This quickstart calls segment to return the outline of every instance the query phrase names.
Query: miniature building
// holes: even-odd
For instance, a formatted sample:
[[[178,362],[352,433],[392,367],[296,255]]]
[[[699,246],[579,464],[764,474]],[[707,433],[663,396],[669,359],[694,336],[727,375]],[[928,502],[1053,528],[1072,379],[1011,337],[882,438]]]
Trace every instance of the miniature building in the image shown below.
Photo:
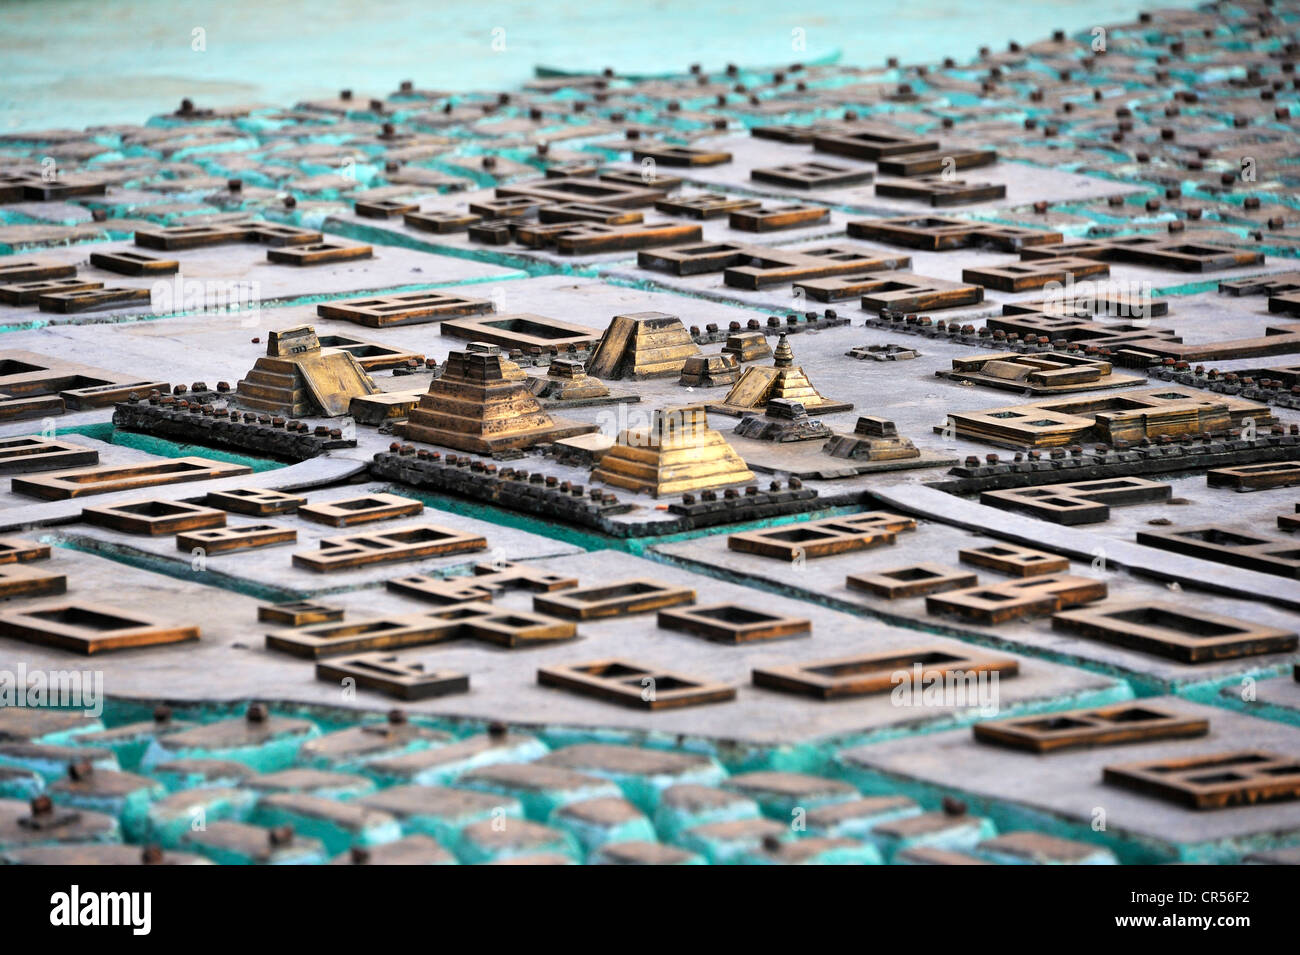
[[[852,403],[834,401],[821,395],[812,384],[801,367],[794,364],[793,352],[786,335],[782,334],[779,339],[772,366],[752,366],[746,369],[740,379],[716,409],[728,413],[745,413],[764,408],[771,399],[785,399],[800,403],[810,412],[827,413],[852,410]]]
[[[735,433],[743,437],[782,443],[812,440],[826,440],[834,437],[832,430],[820,420],[810,418],[803,404],[790,399],[778,398],[768,402],[764,416],[746,415],[735,429]]]
[[[899,460],[918,458],[922,455],[910,439],[899,436],[893,421],[873,416],[860,416],[853,435],[836,435],[822,449],[833,457],[872,461]]]
[[[668,377],[680,374],[687,359],[701,352],[678,317],[658,312],[643,312],[615,316],[603,334],[588,364],[588,374],[603,379],[642,379]]]
[[[1276,423],[1268,405],[1227,395],[1203,395],[1191,389],[1168,386],[1107,396],[1064,398],[974,412],[950,412],[947,425],[935,426],[936,433],[952,428],[958,436],[1013,446],[1052,447],[1092,440],[1114,443],[1118,441],[1132,442],[1163,436],[1194,435],[1241,426],[1249,418],[1260,428]]]
[[[379,390],[354,356],[345,350],[321,346],[313,326],[302,325],[268,334],[267,356],[259,358],[246,377],[237,383],[236,401],[249,409],[296,417],[319,415],[334,417],[347,414],[352,398],[376,394]]]
[[[1101,389],[1139,384],[1145,380],[1141,376],[1114,373],[1110,362],[1104,359],[1051,352],[1029,355],[1011,352],[968,358],[954,358],[952,371],[936,371],[937,376],[953,380],[1012,390],[1026,390],[1034,394],[1042,394]]]
[[[529,389],[536,397],[560,402],[585,400],[607,397],[611,393],[604,383],[586,374],[583,363],[573,359],[555,359],[550,364],[546,376],[529,378],[528,383]]]
[[[465,350],[450,352],[443,375],[432,381],[428,391],[411,411],[407,423],[396,427],[395,431],[408,439],[479,453],[491,453],[499,450],[525,448],[543,441],[594,431],[597,426],[554,419],[544,411],[527,386],[527,377],[518,366],[502,357],[498,346],[472,342]]]
[[[568,466],[590,469],[596,465],[600,459],[614,444],[614,437],[601,431],[597,431],[556,440],[548,450],[548,454],[553,454],[556,461]]]
[[[405,418],[418,403],[424,392],[420,389],[408,391],[384,392],[353,399],[350,404],[350,412],[357,423],[378,426],[386,422]]]
[[[133,391],[145,396],[152,390],[168,391],[170,386],[164,381],[143,381],[111,371],[54,358],[32,352],[6,349],[0,367],[0,422],[62,414],[67,410],[85,410],[125,399]]]
[[[655,410],[651,426],[647,428],[628,429],[621,432],[613,447],[605,453],[591,473],[592,479],[657,497],[745,482],[753,479],[753,474],[720,433],[708,427],[706,409],[701,405]]]
[[[764,333],[757,331],[730,334],[722,349],[724,353],[734,355],[739,362],[747,362],[759,360],[772,356],[772,350]]]
[[[920,353],[914,348],[902,346],[892,343],[887,344],[856,346],[848,351],[845,356],[861,361],[868,360],[883,362],[888,361],[914,360]]]
[[[732,355],[723,353],[715,355],[701,355],[688,358],[683,368],[679,384],[692,387],[713,387],[735,383],[739,374],[738,360]]]

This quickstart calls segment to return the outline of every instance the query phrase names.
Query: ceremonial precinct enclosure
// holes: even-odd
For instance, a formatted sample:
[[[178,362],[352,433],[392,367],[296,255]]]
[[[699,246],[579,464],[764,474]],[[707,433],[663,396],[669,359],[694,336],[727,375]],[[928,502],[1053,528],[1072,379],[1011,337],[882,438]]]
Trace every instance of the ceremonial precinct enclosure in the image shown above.
[[[1300,864],[1300,0],[1223,0],[967,49],[939,61],[680,62],[667,51],[657,72],[544,69],[512,89],[448,89],[338,68],[350,84],[295,102],[206,103],[201,89],[137,124],[0,128],[0,862],[11,864]]]

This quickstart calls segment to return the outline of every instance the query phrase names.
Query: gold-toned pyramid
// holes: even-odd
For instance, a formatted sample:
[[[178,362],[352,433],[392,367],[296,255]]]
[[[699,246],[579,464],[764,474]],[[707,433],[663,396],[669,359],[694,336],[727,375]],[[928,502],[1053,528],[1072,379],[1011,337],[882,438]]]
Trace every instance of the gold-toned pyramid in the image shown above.
[[[266,356],[259,358],[246,377],[236,384],[236,403],[245,408],[293,417],[319,415],[333,417],[347,414],[352,398],[377,394],[379,389],[351,353],[339,348],[322,347],[312,325],[304,325],[269,333]]]
[[[793,352],[786,335],[782,334],[774,354],[774,364],[770,366],[749,366],[719,405],[709,404],[709,409],[730,414],[742,414],[762,411],[772,399],[780,399],[799,403],[811,414],[852,410],[852,403],[834,401],[823,396],[816,390],[800,366],[794,365]]]
[[[478,453],[525,448],[541,442],[595,431],[599,426],[551,418],[528,388],[528,379],[517,364],[502,357],[498,346],[484,343],[470,343],[464,351],[451,351],[442,375],[431,382],[428,391],[411,411],[406,424],[394,427],[397,434],[408,439]]]
[[[722,435],[708,426],[707,411],[702,405],[655,410],[650,427],[624,430],[590,473],[593,480],[657,497],[751,481],[754,475]]]
[[[642,312],[615,316],[601,337],[587,365],[587,374],[605,380],[674,377],[680,374],[687,359],[702,352],[678,317],[658,312]]]
[[[548,399],[557,403],[585,401],[608,397],[611,391],[604,383],[586,374],[583,362],[571,359],[553,359],[550,364],[547,375],[528,379],[528,386],[531,392],[540,399]]]

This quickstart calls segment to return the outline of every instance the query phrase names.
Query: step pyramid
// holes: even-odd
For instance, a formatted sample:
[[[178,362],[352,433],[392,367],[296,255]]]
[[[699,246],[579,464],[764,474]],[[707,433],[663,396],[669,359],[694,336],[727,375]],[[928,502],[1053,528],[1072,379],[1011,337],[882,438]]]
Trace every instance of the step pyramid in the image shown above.
[[[921,453],[910,439],[900,436],[893,421],[875,416],[860,416],[853,435],[836,435],[826,442],[822,449],[833,457],[872,461],[901,460],[919,458]]]
[[[559,358],[551,360],[547,375],[529,379],[528,387],[536,397],[557,402],[576,402],[608,397],[610,393],[609,388],[602,382],[587,374],[581,361]]]
[[[811,414],[852,410],[852,403],[838,402],[822,396],[812,384],[801,367],[794,364],[793,352],[786,335],[782,334],[774,354],[774,364],[770,366],[749,366],[719,405],[709,405],[711,410],[732,414],[762,412],[771,400],[777,399],[800,404]]]
[[[463,351],[451,351],[442,375],[435,379],[410,413],[406,424],[394,427],[396,432],[407,439],[477,453],[526,448],[541,442],[595,431],[599,426],[551,418],[528,388],[528,377],[515,363],[503,358],[497,345],[478,342],[469,344]]]
[[[321,346],[314,328],[308,324],[269,333],[266,355],[258,359],[246,376],[237,383],[235,399],[240,407],[291,417],[320,416],[335,417],[347,414],[352,398],[377,394],[379,389],[353,355],[342,349]]]
[[[688,358],[700,354],[700,349],[678,317],[659,312],[642,312],[615,316],[597,344],[587,367],[587,374],[602,379],[643,379],[679,376]]]
[[[706,409],[701,405],[655,410],[650,427],[625,429],[591,472],[592,480],[657,497],[751,481],[754,475],[722,435],[708,426]]]

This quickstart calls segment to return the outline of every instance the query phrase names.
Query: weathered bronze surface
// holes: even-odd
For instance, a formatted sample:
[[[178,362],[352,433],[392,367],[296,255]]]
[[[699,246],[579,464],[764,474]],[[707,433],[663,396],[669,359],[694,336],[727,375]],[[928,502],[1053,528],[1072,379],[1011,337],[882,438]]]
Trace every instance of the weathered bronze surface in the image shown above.
[[[1090,259],[1063,255],[1058,257],[1036,259],[999,266],[976,267],[963,269],[962,280],[1006,292],[1019,292],[1043,288],[1050,284],[1060,285],[1095,276],[1107,276],[1111,270],[1106,263]]]
[[[1107,583],[1095,579],[1062,574],[1037,576],[986,586],[980,586],[931,595],[926,598],[926,609],[930,614],[959,616],[986,625],[995,625],[1019,618],[1051,615],[1069,607],[1104,599],[1108,592]]]
[[[255,488],[241,488],[222,491],[207,492],[206,500],[208,505],[229,511],[257,516],[291,513],[307,502],[306,497],[274,490]]]
[[[566,588],[558,592],[539,594],[533,597],[534,610],[563,618],[583,620],[645,613],[668,607],[694,602],[696,594],[692,588],[669,585],[650,580],[630,579],[587,588]]]
[[[992,165],[998,160],[996,150],[958,150],[944,149],[927,152],[912,152],[879,160],[876,167],[882,176],[914,177],[933,176],[946,172]]]
[[[615,181],[606,178],[594,179],[579,177],[568,177],[497,187],[496,194],[503,198],[520,198],[555,204],[576,201],[596,202],[605,205],[626,208],[638,208],[646,206],[663,197],[666,190],[647,184],[637,176],[634,184]]]
[[[127,533],[151,535],[170,535],[184,531],[226,527],[226,515],[224,511],[179,501],[148,499],[133,502],[83,508],[81,517],[83,521]]]
[[[987,491],[980,494],[980,504],[1031,514],[1037,518],[1059,524],[1073,525],[1106,521],[1110,515],[1110,507],[1131,505],[1170,500],[1172,493],[1169,483],[1134,477],[1116,478]]]
[[[657,497],[745,482],[753,479],[753,474],[723,436],[708,426],[707,411],[701,405],[654,410],[651,426],[644,428],[630,428],[620,432],[613,447],[603,455],[591,474],[593,480]]]
[[[866,462],[883,462],[921,459],[921,452],[909,438],[899,435],[894,421],[873,416],[859,416],[852,435],[833,435],[823,447],[823,451],[833,457]]]
[[[0,286],[6,286],[12,283],[18,283],[75,277],[77,270],[76,266],[35,260],[20,260],[0,264]]]
[[[251,473],[251,467],[195,457],[180,457],[162,463],[119,466],[103,466],[79,469],[38,477],[12,479],[14,492],[50,500],[56,500],[177,483],[236,476]]]
[[[911,135],[900,130],[881,128],[864,129],[859,131],[839,131],[816,134],[811,137],[812,145],[816,151],[875,161],[893,156],[919,152],[927,152],[938,148],[938,142]]]
[[[1200,663],[1246,656],[1294,651],[1297,646],[1297,634],[1279,628],[1262,626],[1201,610],[1189,610],[1168,602],[1141,602],[1127,601],[1058,613],[1053,617],[1052,628],[1079,634],[1085,637],[1175,659],[1187,663]]]
[[[56,595],[66,592],[67,586],[67,579],[66,575],[19,563],[0,564],[0,598],[29,597]]]
[[[815,248],[796,250],[770,249],[752,249],[738,263],[724,269],[724,280],[727,285],[745,289],[757,289],[775,285],[856,273],[867,270],[893,267],[894,258],[882,258],[859,249],[844,245],[832,245]]]
[[[70,442],[51,440],[35,436],[0,439],[0,474],[29,473],[37,471],[58,470],[97,464],[99,460],[99,452],[91,448]]]
[[[147,304],[151,299],[151,291],[147,288],[112,287],[48,292],[37,297],[37,304],[41,311],[61,313],[75,313],[118,305]]]
[[[318,315],[324,318],[339,319],[378,328],[442,321],[444,319],[491,312],[494,308],[492,301],[434,291],[360,298],[319,304],[317,308]]]
[[[1154,389],[1131,390],[1118,395],[1050,400],[977,412],[950,412],[947,425],[936,426],[936,432],[952,429],[957,435],[1013,447],[1050,448],[1091,439],[1113,444],[1119,441],[1132,442],[1169,435],[1193,435],[1236,427],[1249,417],[1258,427],[1274,423],[1268,405],[1231,396],[1209,395],[1190,389],[1168,386]]]
[[[476,551],[486,549],[487,543],[484,537],[433,525],[413,524],[366,533],[321,539],[317,550],[296,552],[293,556],[293,564],[319,572],[346,570],[373,564],[397,562]]]
[[[1002,543],[972,548],[966,548],[959,551],[959,558],[962,562],[984,567],[1013,576],[1027,577],[1068,572],[1070,565],[1068,558],[1016,545]]]
[[[1220,525],[1203,525],[1163,530],[1139,530],[1136,537],[1138,543],[1225,564],[1242,567],[1268,574],[1300,579],[1300,555],[1292,541],[1263,536],[1239,527]]]
[[[236,397],[240,404],[254,410],[294,417],[316,414],[339,416],[348,413],[351,398],[375,394],[379,390],[354,356],[342,348],[323,347],[312,326],[302,325],[269,333],[266,356],[259,358],[246,377],[237,383]]]
[[[1120,745],[1166,739],[1199,737],[1208,734],[1210,723],[1208,719],[1185,715],[1174,709],[1142,703],[1055,712],[1041,715],[978,722],[973,727],[974,738],[982,742],[1035,753],[1046,753],[1072,749]]]
[[[737,644],[808,634],[811,630],[811,621],[762,611],[733,603],[721,603],[660,610],[657,619],[661,628],[685,631],[715,642]]]
[[[11,536],[0,537],[0,565],[18,562],[26,562],[36,560],[48,559],[50,555],[50,545]]]
[[[160,275],[175,274],[181,266],[177,260],[165,259],[129,251],[113,253],[91,252],[90,265],[125,275]]]
[[[925,202],[934,207],[946,207],[1005,198],[1007,187],[1002,184],[984,183],[922,175],[910,180],[879,180],[875,186],[876,195],[897,198],[914,199]]]
[[[816,558],[892,544],[899,533],[916,529],[916,523],[914,519],[884,512],[865,512],[860,514],[801,523],[790,526],[733,534],[728,537],[728,549],[791,561]]]
[[[133,392],[144,397],[154,390],[165,391],[169,388],[167,382],[142,380],[103,369],[16,349],[6,351],[0,366],[0,422],[28,418],[62,414],[67,410],[81,410],[109,405],[125,399]]]
[[[58,293],[69,293],[103,289],[103,282],[67,277],[14,281],[0,286],[0,302],[12,305],[20,305],[37,304],[42,297]]]
[[[543,404],[575,406],[623,400],[618,396],[613,396],[609,388],[601,381],[587,374],[582,362],[571,359],[553,359],[548,367],[546,375],[529,378],[528,387]]]
[[[687,358],[700,354],[700,349],[692,340],[678,317],[658,312],[643,312],[615,316],[599,340],[587,365],[587,373],[593,377],[610,380],[619,379],[640,379],[679,376]]]
[[[397,426],[398,432],[408,439],[467,451],[483,453],[505,449],[526,448],[541,442],[596,431],[598,426],[551,418],[527,387],[526,377],[517,365],[502,357],[498,346],[473,342],[464,351],[452,351],[442,376],[431,381],[428,391],[411,411],[406,424]]]
[[[1144,382],[1143,377],[1115,372],[1110,362],[1098,357],[1056,352],[1045,352],[1027,355],[1012,352],[953,359],[951,372],[935,372],[942,377],[1007,390],[1015,390],[1037,395],[1099,390],[1135,385]]]
[[[1278,462],[1269,464],[1258,464],[1242,465],[1211,470],[1207,472],[1207,486],[1212,487],[1226,487],[1241,491],[1251,491],[1295,486],[1300,485],[1300,462]]]
[[[801,189],[825,188],[864,184],[872,181],[874,174],[868,170],[819,161],[814,161],[770,167],[756,168],[751,171],[751,178],[760,182]]]
[[[855,293],[861,295],[860,301],[863,308],[872,311],[929,311],[973,305],[983,301],[984,291],[981,285],[951,282],[905,272],[886,272],[872,276],[858,284]]]
[[[272,248],[267,250],[267,260],[272,263],[299,266],[313,266],[337,262],[372,258],[374,249],[368,245],[344,245],[336,243],[319,242],[314,244],[292,246],[284,248]]]
[[[654,205],[656,210],[665,214],[700,219],[720,218],[734,211],[756,208],[761,204],[759,200],[750,198],[718,196],[705,194],[686,198],[668,198],[657,200]]]
[[[750,232],[770,232],[822,224],[830,221],[830,211],[828,207],[805,204],[784,204],[732,210],[729,215],[729,224],[731,228]]]
[[[936,680],[941,684],[949,674],[965,679],[972,674],[995,673],[1004,678],[1017,676],[1020,664],[1013,659],[976,653],[962,653],[939,647],[918,647],[913,649],[851,656],[790,665],[754,668],[752,678],[755,686],[827,700],[891,692],[899,685],[898,674],[903,673],[910,679],[918,672],[921,680],[914,680],[913,692],[921,693],[923,681]]]
[[[200,551],[206,554],[216,554],[293,543],[297,542],[297,531],[292,528],[267,524],[247,524],[238,526],[195,531],[178,534],[176,540],[178,550],[192,552]]]
[[[507,648],[534,646],[569,640],[576,636],[576,626],[571,622],[538,613],[497,609],[487,604],[469,603],[449,606],[422,613],[318,624],[267,634],[266,647],[298,656],[316,658],[343,653],[390,650],[460,639],[476,639]]]
[[[350,681],[358,687],[398,699],[412,701],[432,698],[469,691],[469,679],[467,675],[450,671],[426,671],[421,663],[402,663],[397,656],[381,653],[367,653],[317,662],[315,671],[317,680],[336,683]]]
[[[420,501],[388,493],[377,493],[356,497],[305,504],[297,509],[298,516],[309,521],[341,527],[421,514],[425,505]]]
[[[258,621],[275,623],[288,627],[297,627],[311,624],[343,620],[344,610],[309,601],[294,601],[278,604],[262,605],[258,606]]]
[[[107,605],[70,602],[23,611],[19,610],[0,613],[0,636],[88,655],[97,653],[197,640],[200,634],[197,626],[165,623],[137,613],[125,613]]]
[[[852,410],[854,404],[827,398],[820,394],[809,380],[802,367],[794,364],[793,351],[786,336],[782,335],[773,354],[773,366],[752,365],[746,368],[735,385],[720,402],[708,406],[710,410],[738,415],[763,409],[773,398],[798,402],[811,413],[829,413]]]
[[[498,593],[507,590],[522,589],[537,592],[548,592],[571,589],[578,586],[577,578],[546,572],[525,564],[515,563],[498,567],[492,564],[479,564],[475,566],[473,575],[447,578],[418,575],[392,579],[385,583],[389,591],[439,604],[452,604],[472,602],[491,602]]]
[[[1268,751],[1239,750],[1107,766],[1103,770],[1103,779],[1108,784],[1132,790],[1195,810],[1214,810],[1300,798],[1300,764],[1293,757]]]
[[[493,344],[505,349],[564,348],[571,345],[586,346],[599,340],[601,334],[598,330],[529,313],[517,313],[455,319],[443,322],[440,327],[441,334],[467,341]]]
[[[1062,233],[931,216],[860,220],[848,222],[847,231],[848,236],[932,251],[941,251],[972,246],[986,245],[1005,251],[1015,251],[1028,246],[1047,245],[1059,245],[1063,238]]]
[[[626,706],[650,710],[660,710],[731,701],[736,695],[736,687],[624,660],[601,660],[581,664],[555,665],[538,668],[538,683]]]
[[[687,166],[694,167],[724,164],[732,161],[732,156],[729,152],[665,144],[657,144],[650,146],[644,146],[632,149],[633,160],[640,163],[649,158],[657,163],[672,166]]]
[[[975,586],[978,582],[977,576],[972,573],[934,563],[922,563],[870,573],[853,574],[846,577],[846,586],[850,589],[863,591],[891,600],[907,598]]]

